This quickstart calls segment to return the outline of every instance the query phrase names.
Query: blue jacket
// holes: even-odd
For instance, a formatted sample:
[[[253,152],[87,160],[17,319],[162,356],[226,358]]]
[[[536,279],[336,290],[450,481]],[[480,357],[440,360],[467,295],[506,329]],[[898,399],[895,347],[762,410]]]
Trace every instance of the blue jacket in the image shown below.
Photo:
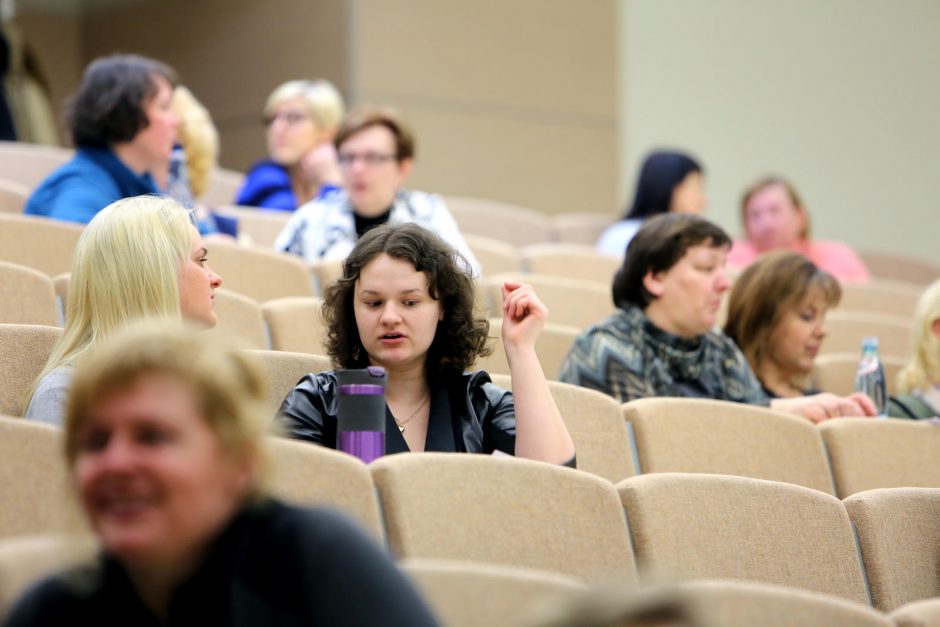
[[[71,160],[50,174],[34,191],[27,202],[24,213],[86,224],[93,218],[96,213],[114,201],[127,197],[159,192],[150,174],[138,175],[131,170],[111,151],[107,149],[80,147]]]

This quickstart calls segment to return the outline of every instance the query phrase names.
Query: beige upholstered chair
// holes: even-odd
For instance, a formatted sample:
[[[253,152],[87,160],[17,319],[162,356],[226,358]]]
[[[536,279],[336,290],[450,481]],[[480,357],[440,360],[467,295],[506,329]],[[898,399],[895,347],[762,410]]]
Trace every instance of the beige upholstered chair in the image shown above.
[[[0,179],[0,212],[16,214],[22,214],[26,202],[31,192],[31,188],[27,185],[14,181],[4,179]]]
[[[853,283],[846,283],[842,285],[842,296],[838,308],[843,310],[860,311],[901,316],[909,319],[913,318],[914,312],[923,287],[919,284],[887,279],[875,279],[865,284]]]
[[[909,602],[940,596],[940,488],[891,488],[859,492],[845,499],[844,503],[856,530],[874,607],[882,611],[890,612]]]
[[[1,141],[0,146],[0,170],[3,174],[3,178],[33,188],[45,179],[51,172],[71,159],[74,151],[67,149],[53,146],[11,141]]]
[[[61,429],[52,426],[18,418],[0,417],[0,515],[0,537],[61,532],[78,528],[78,514],[70,500],[66,467],[61,449]]]
[[[243,207],[231,204],[235,198],[234,193],[225,204],[217,206],[215,210],[218,214],[238,219],[238,239],[248,244],[268,248],[273,247],[275,240],[290,219],[292,213],[287,211],[279,211],[265,210],[249,207]]]
[[[502,286],[505,281],[511,281],[531,284],[539,297],[549,309],[548,322],[584,329],[603,320],[616,311],[612,300],[610,284],[535,273],[516,273],[484,277],[480,284],[482,289],[487,290],[489,302],[495,311],[500,311],[499,306],[502,302]]]
[[[632,426],[643,473],[684,472],[726,474],[791,483],[833,494],[834,490],[822,441],[813,425],[804,419],[756,406],[708,399],[668,398],[647,398],[623,404],[624,417]]]
[[[45,274],[31,268],[12,263],[0,261],[0,323],[49,325],[53,326],[58,324],[55,292],[52,280]]]
[[[837,309],[830,312],[827,317],[828,334],[822,345],[822,354],[835,353],[855,353],[861,355],[862,338],[869,336],[879,337],[879,353],[882,357],[889,356],[905,358],[911,354],[911,319],[894,315],[852,311],[844,309]]]
[[[0,260],[27,266],[51,276],[70,271],[74,248],[83,230],[82,226],[71,223],[39,217],[17,215],[0,212]]]
[[[241,347],[255,349],[264,349],[268,348],[267,332],[261,310],[257,302],[248,297],[225,288],[215,291],[214,307],[218,320],[218,324],[211,332],[233,340]]]
[[[902,487],[940,487],[940,428],[926,422],[896,419],[842,418],[824,422],[817,427],[826,445],[838,496],[843,498],[858,492],[879,488]]]
[[[522,246],[551,240],[553,230],[550,218],[541,212],[514,204],[478,198],[454,196],[446,196],[444,199],[461,232],[478,235],[507,242],[516,246]]]
[[[0,414],[17,416],[23,414],[29,399],[29,392],[46,363],[56,342],[62,334],[62,329],[58,327],[34,325],[0,324]]]
[[[609,396],[593,390],[557,381],[549,381],[549,387],[553,398],[564,420],[575,447],[578,469],[600,476],[614,483],[636,474],[639,468],[634,459],[631,440],[619,403]],[[493,383],[507,390],[511,390],[511,377],[503,374],[490,374]]]
[[[916,601],[906,604],[890,613],[890,618],[896,627],[940,627],[940,598],[927,599],[929,600]]]
[[[309,266],[309,271],[315,280],[317,285],[317,291],[322,297],[327,287],[343,276],[342,260],[324,260]]]
[[[304,375],[333,369],[328,357],[311,354],[264,350],[247,350],[264,370],[267,379],[268,389],[268,401],[265,408],[267,414],[273,419],[286,395],[292,390]]]
[[[855,391],[854,384],[856,372],[861,355],[860,351],[853,353],[827,353],[818,355],[815,361],[812,375],[813,387],[820,390],[840,395],[848,395]],[[885,373],[887,394],[894,394],[897,374],[907,363],[906,359],[890,355],[881,355],[881,359]]]
[[[271,457],[274,462],[272,488],[276,495],[290,502],[302,505],[314,505],[334,507],[353,517],[377,540],[382,541],[383,533],[375,490],[369,470],[359,459],[344,453],[310,443],[280,438],[271,437],[269,441]]]
[[[244,175],[240,172],[223,168],[216,168],[213,172],[210,179],[208,187],[200,198],[200,200],[210,206],[220,207],[234,203],[244,180]]]
[[[868,268],[871,275],[874,279],[885,279],[909,282],[926,286],[940,277],[940,265],[929,260],[900,253],[870,249],[863,249],[857,251]]]
[[[314,292],[311,277],[306,267],[298,257],[254,247],[241,246],[213,241],[209,254],[209,266],[222,277],[225,288],[242,294],[262,303],[268,300],[290,296],[313,296]]]
[[[556,380],[565,357],[579,334],[579,330],[573,327],[557,324],[547,323],[540,334],[536,341],[536,352],[547,380]],[[501,336],[501,319],[491,319],[489,335],[492,349],[491,354],[476,361],[472,368],[476,370],[485,370],[490,373],[499,374],[510,374],[509,366],[505,354]]]
[[[497,625],[511,627],[525,624],[533,609],[549,604],[555,605],[567,598],[582,594],[587,588],[575,579],[554,573],[509,566],[451,560],[405,559],[398,565],[414,583],[436,616],[448,627],[476,627],[484,625]]]
[[[868,596],[849,518],[841,502],[831,495],[792,484],[724,475],[660,473],[642,475],[622,481],[617,487],[626,510],[638,565],[655,576],[682,579],[734,579],[788,586],[835,596],[866,605]]]
[[[531,273],[564,277],[580,281],[589,281],[601,284],[605,289],[606,301],[611,302],[610,288],[615,274],[622,264],[621,259],[599,253],[593,247],[581,244],[559,243],[543,243],[523,247],[520,252],[523,267]]]
[[[269,330],[272,350],[309,353],[326,355],[325,347],[326,331],[322,318],[322,299],[311,297],[289,297],[270,301],[263,304],[261,309]]]
[[[609,213],[581,212],[565,212],[556,214],[551,217],[553,240],[559,242],[588,245],[593,247],[605,229],[619,218]]]
[[[600,478],[568,468],[518,458],[442,453],[403,454],[386,456],[369,464],[378,491],[390,548],[401,558],[432,558],[467,560],[547,570],[584,579],[635,581],[635,570],[624,516],[612,484]]]
[[[494,239],[469,233],[465,233],[464,239],[478,261],[482,270],[483,275],[492,275],[504,273],[516,273],[520,271],[520,264],[517,247],[500,239]]]
[[[64,325],[67,310],[68,294],[70,279],[70,273],[62,273],[52,277],[53,285],[57,300],[57,305],[61,318],[62,325]]]

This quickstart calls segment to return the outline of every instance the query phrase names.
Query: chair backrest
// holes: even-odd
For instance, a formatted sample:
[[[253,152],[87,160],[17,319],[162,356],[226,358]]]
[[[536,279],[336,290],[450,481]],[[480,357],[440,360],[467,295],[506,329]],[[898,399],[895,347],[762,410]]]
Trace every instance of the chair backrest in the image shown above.
[[[940,265],[929,260],[900,253],[881,250],[867,249],[857,250],[873,278],[895,280],[914,283],[926,286],[940,277]]]
[[[552,237],[552,226],[550,218],[544,213],[523,206],[492,200],[469,197],[453,196],[445,196],[445,201],[457,224],[462,233],[468,233],[503,241],[519,246],[550,241]]]
[[[374,485],[368,468],[356,457],[310,443],[272,437],[268,441],[273,465],[272,489],[275,495],[296,504],[328,506],[336,508],[353,517],[377,540],[383,541],[383,533]]]
[[[564,212],[553,215],[551,219],[553,240],[560,242],[589,245],[593,247],[605,229],[618,219],[618,216],[607,213],[583,212]]]
[[[550,380],[556,380],[560,371],[563,361],[579,334],[579,330],[573,327],[557,324],[547,323],[536,340],[536,352],[546,378]],[[473,365],[473,369],[482,370],[495,374],[510,374],[509,364],[506,358],[501,336],[501,319],[490,319],[490,329],[489,334],[492,350],[490,355],[478,359]]]
[[[638,470],[633,454],[632,445],[620,404],[611,397],[597,391],[557,381],[549,381],[549,388],[575,446],[578,469],[597,475],[615,483],[636,474]],[[492,382],[506,390],[511,389],[511,377],[504,374],[491,374]]]
[[[45,274],[29,267],[7,262],[0,261],[0,323],[23,324],[34,324],[54,326],[58,324],[55,292],[52,280]]]
[[[83,230],[80,225],[40,217],[17,215],[0,212],[0,260],[15,263],[33,268],[51,276],[70,271],[74,249]]]
[[[28,401],[27,395],[46,363],[56,342],[62,334],[62,329],[58,327],[35,325],[0,324],[0,414],[11,415],[23,415]]]
[[[230,204],[234,198],[233,194],[225,205],[217,206],[215,210],[218,214],[238,219],[238,239],[254,245],[269,248],[273,246],[276,239],[291,217],[292,213],[286,211],[266,210],[250,207],[244,207]]]
[[[524,624],[533,610],[551,603],[555,605],[567,598],[582,594],[586,589],[585,585],[572,578],[549,572],[499,565],[450,560],[406,559],[398,565],[414,583],[438,619],[449,627],[477,627],[483,625],[497,625],[508,627]]]
[[[61,323],[64,325],[68,299],[68,293],[70,282],[70,273],[62,273],[52,277],[53,286],[55,291],[57,302],[57,308],[61,318]]]
[[[839,309],[894,315],[901,316],[909,319],[913,318],[917,302],[923,289],[921,285],[904,281],[881,279],[874,279],[867,283],[842,283],[842,295],[839,305]]]
[[[940,599],[934,598],[925,600],[912,602],[905,605],[890,613],[890,617],[895,627],[935,627],[940,624]]]
[[[291,297],[268,301],[260,307],[269,331],[272,350],[288,351],[326,355],[325,347],[326,331],[322,318],[322,299],[313,297]]]
[[[216,168],[212,173],[210,178],[208,187],[203,193],[200,200],[209,206],[218,207],[233,204],[245,178],[243,173],[236,171],[223,168]]]
[[[854,353],[830,353],[817,355],[811,377],[813,388],[840,395],[848,395],[855,391],[854,382],[856,373],[861,355],[861,351]],[[908,363],[906,359],[890,355],[880,355],[881,361],[885,372],[887,393],[890,395],[895,393],[896,382],[899,371]]]
[[[879,488],[904,487],[940,487],[940,429],[935,425],[924,422],[899,419],[842,418],[824,422],[817,427],[826,445],[838,496],[843,498],[858,492]]]
[[[11,417],[0,417],[0,517],[0,537],[61,532],[74,528],[77,521],[77,511],[70,501],[69,484],[62,449],[62,429],[48,425]]]
[[[318,293],[322,296],[325,292],[326,288],[343,276],[342,260],[330,259],[320,261],[309,266],[309,270],[316,281]]]
[[[892,488],[873,490],[857,493],[845,499],[844,503],[850,517],[855,526],[863,561],[867,575],[874,607],[885,612],[890,612],[909,602],[940,596],[940,488]]]
[[[480,286],[487,291],[489,302],[493,311],[501,311],[503,283],[508,280],[532,285],[539,297],[549,309],[549,322],[583,329],[604,320],[616,310],[612,300],[610,286],[600,283],[566,277],[533,273],[515,273],[484,277]]]
[[[486,237],[466,232],[464,239],[478,261],[484,275],[492,275],[504,273],[518,273],[521,269],[517,247],[505,241]]]
[[[911,319],[895,315],[853,311],[845,309],[837,309],[830,312],[827,317],[828,334],[821,347],[822,353],[856,353],[861,356],[862,338],[873,335],[879,339],[879,354],[883,356],[908,357],[911,353]]]
[[[742,476],[790,483],[833,494],[834,490],[821,438],[812,424],[804,419],[756,406],[708,399],[672,398],[649,398],[632,401],[622,405],[625,418],[632,426],[641,468],[644,473],[685,472],[705,473]]]
[[[593,246],[567,243],[542,243],[523,247],[520,252],[523,267],[532,273],[564,277],[581,281],[591,281],[601,284],[605,289],[606,301],[611,301],[610,288],[615,274],[622,264],[622,259],[598,253]]]
[[[402,558],[431,558],[469,560],[547,570],[585,579],[635,581],[635,570],[626,524],[613,484],[590,474],[531,460],[466,454],[408,453],[383,457],[369,464],[377,488],[390,549]]]
[[[29,196],[31,188],[19,182],[5,179],[0,180],[0,212],[16,214],[22,214],[24,207]]]
[[[333,369],[329,359],[324,356],[301,353],[265,350],[246,350],[264,369],[268,387],[268,401],[265,406],[266,414],[273,419],[286,396],[296,385],[304,375]]]
[[[841,597],[862,604],[868,604],[868,596],[849,518],[841,502],[831,495],[792,484],[724,475],[663,473],[642,475],[624,480],[617,487],[626,510],[638,565],[656,576],[674,579],[734,579],[788,586]]]
[[[214,308],[218,319],[218,324],[211,332],[225,337],[234,339],[242,348],[261,349],[268,349],[267,331],[261,309],[256,301],[239,293],[226,289],[220,289],[215,292]]]
[[[2,141],[0,145],[0,171],[5,179],[33,188],[45,179],[51,172],[71,159],[74,151],[54,146],[18,142]]]
[[[297,257],[258,248],[221,243],[214,243],[209,256],[209,264],[223,279],[223,284],[226,288],[252,298],[260,303],[277,298],[289,296],[314,296],[312,278],[303,262]]]

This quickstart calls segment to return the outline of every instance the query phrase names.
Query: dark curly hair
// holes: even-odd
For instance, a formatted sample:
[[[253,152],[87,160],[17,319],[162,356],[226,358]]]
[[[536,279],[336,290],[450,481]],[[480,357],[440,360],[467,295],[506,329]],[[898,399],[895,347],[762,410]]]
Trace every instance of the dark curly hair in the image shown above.
[[[131,141],[139,132],[149,124],[144,106],[156,93],[159,88],[155,77],[161,77],[173,86],[177,84],[176,74],[170,67],[158,61],[136,55],[114,55],[94,60],[86,69],[80,87],[68,104],[67,121],[75,146],[106,148],[115,143]]]
[[[332,361],[343,368],[361,368],[369,365],[369,358],[361,341],[355,318],[354,307],[355,288],[363,268],[377,256],[383,254],[412,264],[416,270],[427,274],[429,296],[440,302],[444,315],[438,326],[427,354],[425,372],[430,383],[461,373],[470,367],[477,357],[488,355],[491,351],[486,346],[489,324],[485,318],[474,316],[474,286],[467,261],[436,234],[416,224],[410,223],[396,226],[386,225],[375,227],[362,236],[343,264],[343,276],[325,290],[323,312],[328,331],[327,348]]]

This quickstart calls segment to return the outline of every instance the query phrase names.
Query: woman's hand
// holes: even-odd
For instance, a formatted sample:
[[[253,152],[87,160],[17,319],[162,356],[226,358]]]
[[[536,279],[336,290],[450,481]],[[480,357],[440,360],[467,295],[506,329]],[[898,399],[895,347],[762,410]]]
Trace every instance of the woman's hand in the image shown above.
[[[828,393],[822,393],[803,397],[780,399],[773,399],[770,408],[800,415],[815,423],[819,423],[832,418],[843,417],[868,417],[877,415],[877,410],[871,399],[863,393],[856,393],[843,397]]]
[[[338,164],[336,151],[332,142],[324,142],[303,156],[300,163],[302,171],[308,180],[316,187],[314,193],[315,195],[324,184],[342,185],[342,179]]]
[[[507,350],[530,348],[534,350],[536,339],[544,327],[548,314],[548,310],[544,303],[537,296],[532,286],[525,284],[509,282],[505,282],[502,287],[503,306],[502,337],[504,345]]]

